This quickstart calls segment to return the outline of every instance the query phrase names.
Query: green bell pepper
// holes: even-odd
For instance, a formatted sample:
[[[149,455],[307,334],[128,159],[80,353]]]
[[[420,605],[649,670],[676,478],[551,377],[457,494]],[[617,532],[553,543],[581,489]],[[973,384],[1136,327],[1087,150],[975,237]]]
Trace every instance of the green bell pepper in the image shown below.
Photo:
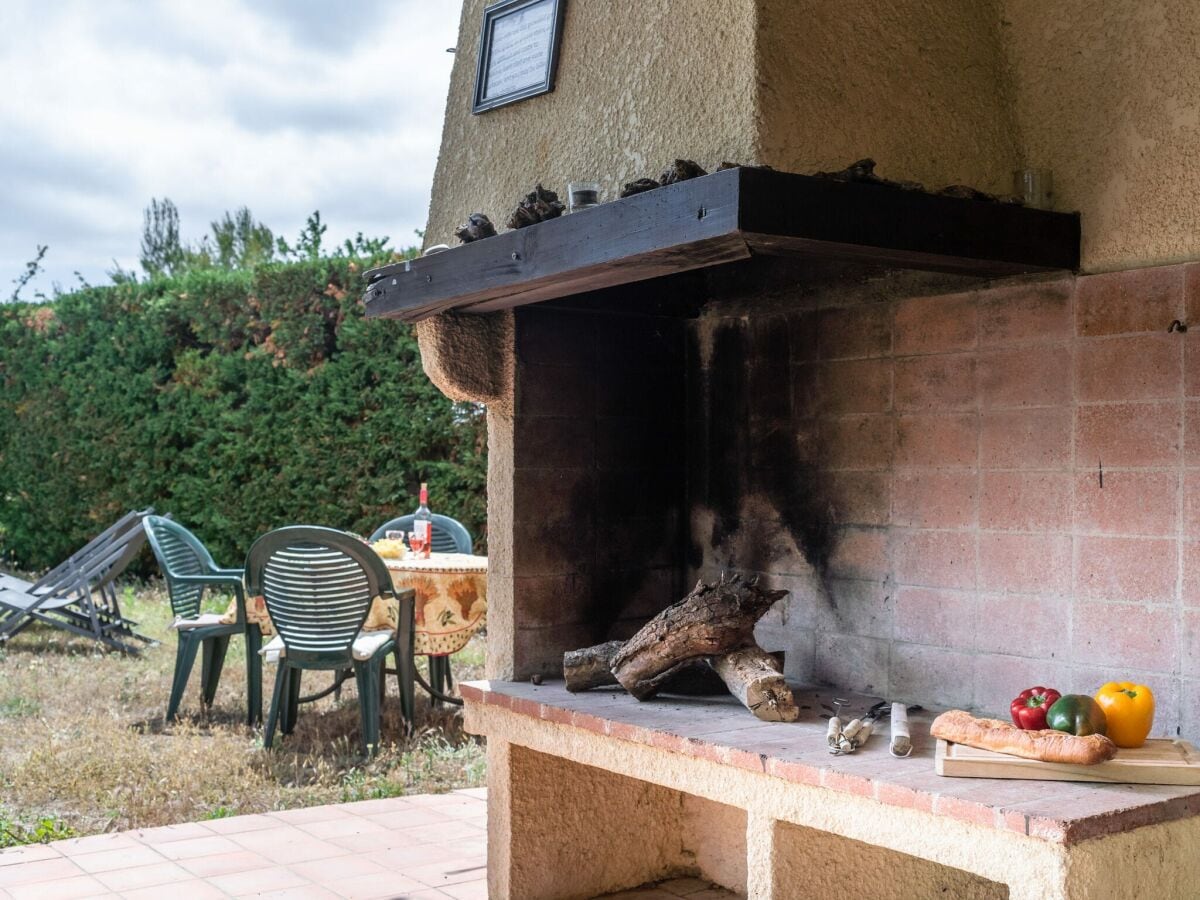
[[[1107,735],[1107,719],[1104,711],[1092,697],[1076,694],[1065,694],[1047,710],[1046,721],[1049,728],[1080,736],[1085,736],[1094,734]]]

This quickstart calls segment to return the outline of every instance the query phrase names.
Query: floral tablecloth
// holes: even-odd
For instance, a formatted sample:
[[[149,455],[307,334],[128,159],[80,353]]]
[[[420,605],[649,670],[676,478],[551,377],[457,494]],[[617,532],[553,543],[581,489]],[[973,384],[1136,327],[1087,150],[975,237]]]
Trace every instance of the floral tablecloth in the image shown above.
[[[486,622],[487,557],[464,554],[432,553],[429,558],[411,557],[403,559],[385,558],[395,589],[415,589],[415,653],[423,655],[449,655],[463,648]]]

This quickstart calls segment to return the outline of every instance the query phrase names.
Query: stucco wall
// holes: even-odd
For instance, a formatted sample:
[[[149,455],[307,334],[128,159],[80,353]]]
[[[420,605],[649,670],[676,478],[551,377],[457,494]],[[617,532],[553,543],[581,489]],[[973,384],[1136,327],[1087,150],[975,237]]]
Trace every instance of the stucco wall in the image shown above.
[[[1200,149],[1200,7],[1192,0],[1153,0],[1137,3],[1092,3],[1075,0],[1049,4],[1028,0],[1003,0],[1003,31],[1015,101],[1015,115],[1025,164],[1053,169],[1058,208],[1083,212],[1083,267],[1090,272],[1200,257]]]
[[[687,0],[569,2],[557,86],[553,93],[478,116],[469,113],[483,0],[466,0],[425,241],[454,243],[453,229],[470,211],[485,211],[501,226],[519,197],[539,180],[561,191],[570,179],[597,176],[611,200],[622,182],[656,172],[678,154],[711,166],[727,158],[801,172],[840,167],[867,154],[878,160],[880,174],[938,187],[953,181],[1000,192],[1011,190],[1011,172],[1022,165],[1053,170],[1057,209],[1083,212],[1083,269],[1096,272],[1200,257],[1200,87],[1200,7],[1190,0],[1151,0],[1136,4],[986,0],[975,3],[935,3],[925,0],[833,4],[820,0],[709,0],[701,11]]]
[[[724,160],[755,162],[755,21],[753,0],[706,0],[702,8],[690,0],[568,2],[556,87],[554,92],[474,117],[470,110],[484,0],[465,0],[425,242],[457,244],[452,231],[472,211],[486,212],[500,228],[522,195],[539,181],[564,195],[568,180],[599,179],[607,199],[614,199],[621,183],[659,173],[675,156],[684,155],[710,168]]]
[[[822,0],[759,0],[759,77],[761,84],[761,141],[763,161],[785,171],[806,172],[840,168],[863,156],[873,156],[885,177],[916,180],[936,189],[952,182],[970,184],[991,191],[1009,191],[1017,152],[1006,95],[998,12],[994,2],[932,3],[927,0],[833,3]]]

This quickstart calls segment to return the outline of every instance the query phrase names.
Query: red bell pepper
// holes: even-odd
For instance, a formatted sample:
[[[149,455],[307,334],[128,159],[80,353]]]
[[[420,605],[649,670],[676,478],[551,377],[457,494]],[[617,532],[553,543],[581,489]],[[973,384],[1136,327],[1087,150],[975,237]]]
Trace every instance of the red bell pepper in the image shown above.
[[[1024,691],[1012,701],[1010,709],[1013,722],[1017,727],[1026,730],[1039,730],[1047,728],[1046,717],[1048,709],[1062,696],[1058,690],[1037,686]]]

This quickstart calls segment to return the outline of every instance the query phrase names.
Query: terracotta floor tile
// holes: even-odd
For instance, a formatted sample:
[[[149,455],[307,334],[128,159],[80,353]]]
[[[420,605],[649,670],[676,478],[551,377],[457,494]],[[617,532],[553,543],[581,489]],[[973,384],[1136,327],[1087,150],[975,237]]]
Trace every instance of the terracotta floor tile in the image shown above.
[[[356,854],[366,853],[375,854],[393,849],[412,846],[412,842],[397,830],[384,829],[380,831],[372,831],[351,835],[330,837],[325,840],[330,843]]]
[[[444,900],[449,896],[440,890],[427,888],[422,890],[402,894],[398,895],[401,900]]]
[[[460,795],[469,796],[482,801],[486,801],[486,787],[480,787],[478,788],[474,788],[458,789],[453,792]]]
[[[365,817],[348,815],[344,818],[300,824],[296,826],[314,838],[325,839],[372,833],[390,833],[391,830]]]
[[[77,876],[61,879],[56,879],[8,887],[8,891],[13,900],[74,900],[104,896],[110,893],[100,882],[89,876]]]
[[[477,880],[486,876],[486,859],[464,857],[424,866],[416,866],[404,869],[402,874],[433,887],[443,888],[444,886]]]
[[[397,874],[389,874],[384,876],[370,875],[348,879],[337,885],[337,891],[348,900],[379,900],[411,896],[410,891],[422,891],[428,889],[421,883]]]
[[[203,878],[246,871],[255,868],[270,868],[274,863],[255,852],[246,850],[239,850],[233,852],[221,853],[179,860],[179,864],[193,876]]]
[[[391,829],[402,829],[420,825],[432,824],[450,821],[452,818],[435,809],[424,809],[415,807],[399,811],[366,816],[367,820]]]
[[[442,843],[451,844],[460,839],[477,837],[481,832],[477,826],[468,824],[461,821],[451,821],[447,822],[423,825],[399,829],[402,834],[410,836],[422,843]]]
[[[487,879],[481,879],[447,886],[442,888],[442,892],[458,900],[488,900]]]
[[[292,871],[316,884],[321,884],[338,888],[343,881],[364,876],[378,876],[389,877],[393,874],[385,867],[366,856],[350,856],[294,863],[290,865]]]
[[[163,861],[158,864],[98,873],[94,877],[112,891],[120,892],[161,885],[165,885],[187,880],[191,877],[187,871],[175,863]]]
[[[475,801],[470,802],[449,804],[429,808],[434,810],[443,815],[458,820],[476,818],[482,815],[486,815],[486,804],[482,804]]]
[[[315,885],[306,885],[298,887],[282,889],[275,891],[259,892],[252,895],[257,900],[341,900],[340,895],[327,888]]]
[[[393,812],[412,807],[408,797],[396,797],[354,802],[342,805],[345,811],[358,815],[370,815]]]
[[[407,803],[414,805],[428,807],[433,807],[463,802],[463,798],[459,797],[455,792],[422,794],[407,796],[403,798]]]
[[[178,860],[229,853],[235,853],[243,849],[227,837],[212,835],[204,837],[199,837],[159,844],[154,844],[154,849],[165,858],[173,860]]]
[[[289,834],[285,837],[275,836],[275,831],[265,831],[236,836],[244,845],[273,863],[285,865],[294,862],[309,861],[341,856],[353,852],[353,848],[348,848],[330,841],[319,840],[298,829],[289,829]],[[245,844],[248,839],[263,837],[267,840],[254,841],[253,847]]]
[[[121,895],[125,900],[164,900],[164,896],[173,900],[220,900],[227,900],[227,895],[208,882],[198,879],[186,879],[166,885],[153,886],[125,892]]]
[[[373,853],[371,859],[397,872],[413,877],[410,873],[410,869],[423,868],[461,858],[461,855],[447,848],[435,844],[408,845],[400,845]]]
[[[59,858],[60,853],[57,848],[62,842],[53,846],[40,844],[21,846],[0,850],[0,868],[7,866],[49,859]]]
[[[100,834],[54,842],[53,847],[63,855],[74,857],[78,855],[144,846],[143,843],[134,838],[132,832],[117,832],[119,833]]]
[[[285,843],[312,840],[311,835],[297,827],[278,823],[268,829],[262,829],[229,835],[229,839],[246,849],[258,851]]]
[[[11,892],[15,886],[79,876],[85,873],[69,859],[59,857],[50,859],[38,860],[18,865],[0,868],[0,887]]]
[[[273,866],[243,872],[211,877],[206,882],[230,895],[243,896],[255,893],[302,886],[308,884],[306,879],[283,866]]]
[[[255,815],[234,816],[226,818],[210,820],[205,823],[205,827],[216,834],[227,835],[278,827],[279,821],[267,815]]]
[[[144,844],[154,844],[178,841],[212,836],[213,833],[206,826],[199,823],[183,823],[179,824],[141,830],[128,833],[133,837]]]
[[[350,818],[353,814],[347,811],[340,805],[324,805],[322,806],[285,810],[269,813],[269,817],[294,825]]]
[[[164,862],[164,858],[151,847],[139,845],[133,847],[109,850],[79,855],[71,854],[70,857],[76,865],[86,872],[93,874],[103,872],[158,864]]]

